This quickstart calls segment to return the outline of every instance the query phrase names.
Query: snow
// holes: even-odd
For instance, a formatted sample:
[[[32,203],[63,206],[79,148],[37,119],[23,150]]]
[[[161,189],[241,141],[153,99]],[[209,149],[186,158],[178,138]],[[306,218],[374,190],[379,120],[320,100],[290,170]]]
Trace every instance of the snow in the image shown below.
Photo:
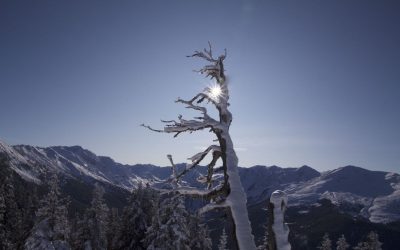
[[[320,197],[321,198],[329,199],[332,203],[336,205],[346,204],[352,204],[354,205],[358,204],[366,206],[370,206],[373,202],[373,198],[365,197],[353,194],[349,192],[333,192],[325,191],[327,192],[322,193]]]
[[[41,181],[28,171],[25,171],[15,167],[13,168],[16,173],[21,176],[24,180],[31,181],[35,183],[40,184],[41,182]]]
[[[241,177],[241,181],[247,195],[248,203],[251,204],[256,204],[266,199],[266,197],[270,197],[271,193],[275,190],[287,190],[294,189],[301,183],[306,182],[316,177],[321,176],[319,172],[309,167],[305,166],[298,168],[281,168],[274,166],[269,167],[263,166],[256,166],[249,168],[240,168],[239,171]]]
[[[376,223],[388,223],[400,219],[400,175],[395,173],[389,173],[378,171],[371,171],[352,166],[347,166],[331,171],[325,172],[320,176],[309,181],[295,185],[286,190],[291,201],[291,205],[298,205],[313,204],[323,198],[328,199],[334,204],[339,206],[342,205],[351,206],[354,208],[360,207],[358,214]]]
[[[10,163],[13,165],[24,164],[28,164],[24,157],[17,152],[11,147],[9,146],[5,143],[1,141],[0,142],[0,151],[5,153],[6,154],[10,157]]]
[[[30,169],[26,167],[30,165],[29,163],[22,155],[2,141],[0,141],[0,152],[2,152],[6,154],[9,158],[9,162],[12,169],[24,179],[31,182],[40,183],[40,180],[36,177],[35,173],[33,173]]]
[[[20,176],[28,181],[39,183],[40,181],[38,177],[45,172],[61,172],[70,177],[80,178],[86,176],[101,182],[113,184],[129,190],[136,187],[138,182],[149,182],[140,178],[136,178],[135,174],[128,172],[128,168],[111,160],[110,158],[97,156],[89,151],[85,150],[78,146],[68,147],[51,147],[43,148],[24,145],[10,146],[0,141],[0,152],[3,152],[9,156],[11,166]],[[105,163],[101,162],[104,159],[108,161]]]
[[[71,162],[72,165],[78,170],[82,173],[95,179],[106,183],[110,183],[110,181],[100,175],[96,174],[90,171],[88,171],[88,169],[81,165],[74,162]]]
[[[250,223],[248,219],[247,210],[246,203],[247,205],[247,198],[242,186],[238,172],[238,159],[235,153],[232,141],[228,133],[223,133],[223,137],[226,143],[226,153],[227,157],[226,159],[227,169],[228,179],[231,191],[229,195],[226,200],[226,203],[230,206],[232,215],[233,216],[236,230],[236,236],[239,249],[256,249]]]
[[[400,190],[397,190],[390,195],[375,198],[371,207],[367,210],[370,216],[369,218],[371,222],[378,223],[388,223],[393,221],[400,220],[400,213],[399,215],[400,207]]]

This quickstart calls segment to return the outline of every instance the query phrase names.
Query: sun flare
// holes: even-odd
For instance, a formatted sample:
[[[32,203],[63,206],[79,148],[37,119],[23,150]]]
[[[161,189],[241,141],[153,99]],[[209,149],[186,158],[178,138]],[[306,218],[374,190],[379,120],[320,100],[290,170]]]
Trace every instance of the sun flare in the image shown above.
[[[211,87],[210,88],[210,94],[212,98],[217,99],[221,96],[222,92],[222,91],[219,85],[215,85]]]

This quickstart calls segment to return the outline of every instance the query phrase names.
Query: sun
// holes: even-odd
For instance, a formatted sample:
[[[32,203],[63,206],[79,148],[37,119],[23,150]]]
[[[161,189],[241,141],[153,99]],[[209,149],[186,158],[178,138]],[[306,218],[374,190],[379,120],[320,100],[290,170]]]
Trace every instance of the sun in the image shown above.
[[[216,85],[212,86],[209,88],[210,94],[213,99],[217,99],[221,96],[222,92],[222,91],[219,85]]]

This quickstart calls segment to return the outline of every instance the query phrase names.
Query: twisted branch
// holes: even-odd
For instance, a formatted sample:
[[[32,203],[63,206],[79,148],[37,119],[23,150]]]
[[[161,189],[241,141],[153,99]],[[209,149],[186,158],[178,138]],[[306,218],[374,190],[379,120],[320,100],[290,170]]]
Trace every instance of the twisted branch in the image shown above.
[[[226,195],[228,191],[228,186],[226,185],[219,185],[210,190],[201,190],[201,189],[184,186],[181,186],[170,190],[160,189],[156,189],[159,191],[164,194],[174,193],[177,192],[177,193],[190,196],[194,198],[199,198],[208,200],[215,199],[216,199],[222,195]]]
[[[195,155],[187,159],[192,161],[192,163],[187,165],[185,169],[180,173],[178,174],[176,178],[179,179],[189,171],[198,165],[205,157],[210,151],[217,152],[222,152],[219,150],[221,150],[219,146],[215,145],[212,145],[202,152],[198,153]]]

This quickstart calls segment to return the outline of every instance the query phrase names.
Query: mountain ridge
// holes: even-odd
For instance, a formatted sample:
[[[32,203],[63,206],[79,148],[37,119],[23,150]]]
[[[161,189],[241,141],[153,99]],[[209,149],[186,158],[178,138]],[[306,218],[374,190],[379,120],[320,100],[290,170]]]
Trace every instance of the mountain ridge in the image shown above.
[[[243,187],[247,195],[248,205],[256,204],[267,200],[271,193],[278,189],[286,191],[289,197],[289,206],[312,205],[321,199],[328,199],[334,204],[349,213],[366,218],[373,222],[384,223],[400,220],[400,174],[381,171],[372,171],[351,165],[328,171],[320,172],[306,165],[296,168],[281,168],[277,166],[268,166],[257,165],[249,168],[238,168]],[[129,190],[137,187],[138,183],[148,183],[153,186],[163,183],[171,174],[171,168],[157,166],[150,164],[141,164],[131,165],[115,162],[112,158],[105,156],[98,156],[92,152],[80,146],[67,146],[37,147],[26,145],[20,145],[10,146],[0,141],[0,151],[7,155],[13,169],[23,178],[40,184],[41,176],[47,171],[55,171],[60,172],[71,178],[80,179],[88,181],[98,181]],[[182,180],[182,184],[199,187],[203,185],[196,181],[199,176],[206,173],[206,167],[199,166],[195,170],[188,173]],[[185,164],[177,164],[178,170],[185,168]]]

